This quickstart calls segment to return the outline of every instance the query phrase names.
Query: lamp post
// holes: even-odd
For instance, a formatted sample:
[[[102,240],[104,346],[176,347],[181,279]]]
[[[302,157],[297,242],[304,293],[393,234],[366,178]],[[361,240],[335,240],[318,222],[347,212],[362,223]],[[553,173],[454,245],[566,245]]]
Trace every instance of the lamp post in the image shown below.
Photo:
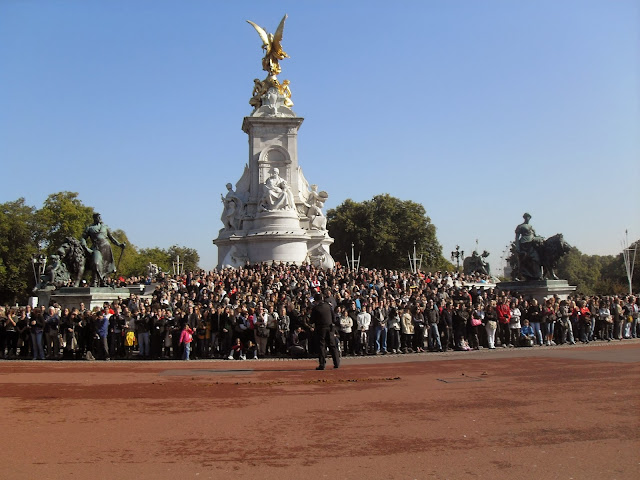
[[[625,239],[622,244],[623,248],[623,256],[629,287],[629,294],[631,295],[633,292],[632,281],[635,262],[636,254],[636,247],[630,247],[628,241],[628,230],[625,230]]]
[[[32,257],[32,265],[34,276],[35,284],[38,285],[40,281],[40,277],[44,274],[46,266],[47,260],[47,256],[41,253],[39,254],[34,254]]]
[[[351,269],[358,269],[360,264],[360,252],[356,261],[356,258],[355,260],[354,244],[352,241],[351,246],[351,261],[349,261],[349,258],[347,254],[344,255],[346,255],[347,267]]]
[[[179,276],[183,274],[184,274],[184,263],[180,261],[180,257],[181,256],[177,255],[176,260],[172,263],[174,276]]]
[[[421,269],[422,257],[422,253],[421,255],[418,263],[418,258],[416,255],[416,241],[414,241],[413,244],[413,256],[412,258],[410,253],[409,256],[410,269],[413,274],[415,274]]]
[[[451,252],[451,257],[452,261],[456,260],[457,266],[457,270],[459,273],[460,267],[460,258],[464,259],[464,251],[461,251],[459,245],[456,245],[456,249],[455,250]]]

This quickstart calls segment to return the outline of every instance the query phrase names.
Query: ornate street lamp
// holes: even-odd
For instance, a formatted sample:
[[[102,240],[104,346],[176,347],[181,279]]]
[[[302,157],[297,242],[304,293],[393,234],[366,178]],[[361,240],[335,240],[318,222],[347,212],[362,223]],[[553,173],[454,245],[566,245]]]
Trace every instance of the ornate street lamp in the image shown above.
[[[461,270],[460,269],[460,258],[464,259],[464,251],[461,251],[459,245],[456,245],[456,250],[451,252],[451,257],[452,261],[456,260],[457,266],[457,271]]]
[[[41,253],[39,254],[34,254],[32,257],[32,265],[34,276],[35,283],[37,286],[40,282],[40,277],[44,274],[46,266],[47,260],[47,256]]]

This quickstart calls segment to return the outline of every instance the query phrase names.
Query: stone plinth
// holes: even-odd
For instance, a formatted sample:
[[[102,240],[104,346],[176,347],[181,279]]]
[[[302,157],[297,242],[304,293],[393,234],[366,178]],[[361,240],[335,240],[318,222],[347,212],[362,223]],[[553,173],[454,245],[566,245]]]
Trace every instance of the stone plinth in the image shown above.
[[[56,290],[42,290],[38,291],[38,304],[47,306],[52,302],[57,303],[63,307],[72,308],[78,308],[82,302],[86,308],[91,309],[94,307],[102,307],[105,302],[111,302],[120,298],[124,299],[129,298],[130,292],[129,288],[93,287],[88,288],[76,287],[64,287]]]
[[[570,286],[566,280],[543,280],[541,281],[501,282],[497,284],[497,289],[503,291],[517,292],[521,294],[526,298],[532,297],[541,302],[555,295],[562,300],[566,300],[569,295],[575,292],[576,286]]]

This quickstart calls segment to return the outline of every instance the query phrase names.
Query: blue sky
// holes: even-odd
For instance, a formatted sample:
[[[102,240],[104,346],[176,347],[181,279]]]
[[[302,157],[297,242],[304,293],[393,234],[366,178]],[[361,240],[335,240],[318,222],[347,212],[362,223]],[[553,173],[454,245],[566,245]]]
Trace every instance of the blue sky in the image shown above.
[[[628,0],[504,0],[219,2],[199,0],[1,0],[0,5],[0,160],[4,179],[0,203],[22,197],[39,208],[48,194],[64,190],[76,191],[84,203],[98,210],[109,227],[123,229],[138,247],[184,245],[198,249],[204,268],[214,268],[218,254],[211,242],[222,226],[220,196],[227,182],[237,182],[248,159],[247,137],[241,130],[242,119],[252,111],[248,103],[255,77],[262,78],[260,40],[247,19],[273,32],[284,13],[289,14],[282,44],[291,57],[283,61],[280,79],[290,79],[295,112],[305,119],[298,136],[299,160],[307,179],[329,193],[328,209],[350,198],[358,202],[383,193],[423,204],[435,227],[446,257],[459,244],[463,250],[487,249],[495,267],[527,210],[539,235],[564,234],[567,241],[587,254],[618,254],[626,228],[631,241],[640,238],[640,2]]]

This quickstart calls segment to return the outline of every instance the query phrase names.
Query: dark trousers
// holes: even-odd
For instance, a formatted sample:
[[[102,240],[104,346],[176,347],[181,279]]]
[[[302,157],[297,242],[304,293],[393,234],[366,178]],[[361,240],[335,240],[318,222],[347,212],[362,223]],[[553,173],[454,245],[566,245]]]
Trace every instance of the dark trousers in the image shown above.
[[[424,347],[424,337],[425,327],[415,326],[414,330],[413,341],[413,346],[414,350],[423,349]]]
[[[510,338],[510,332],[509,323],[504,323],[498,322],[498,332],[501,343],[500,344],[505,346],[509,344]]]
[[[392,328],[388,330],[387,339],[387,351],[396,351],[396,352],[400,350],[400,331]]]
[[[452,340],[452,327],[445,325],[444,325],[442,329],[442,347],[444,351],[446,351],[450,348],[452,348],[451,342]]]
[[[320,367],[324,367],[326,363],[326,348],[328,344],[333,361],[334,367],[338,368],[340,364],[340,358],[338,348],[337,348],[335,336],[330,327],[324,327],[317,330],[319,352],[318,353]]]
[[[343,343],[343,351],[345,355],[349,354],[353,355],[354,350],[353,339],[353,333],[351,332],[347,333],[343,332],[340,332],[340,338]]]

